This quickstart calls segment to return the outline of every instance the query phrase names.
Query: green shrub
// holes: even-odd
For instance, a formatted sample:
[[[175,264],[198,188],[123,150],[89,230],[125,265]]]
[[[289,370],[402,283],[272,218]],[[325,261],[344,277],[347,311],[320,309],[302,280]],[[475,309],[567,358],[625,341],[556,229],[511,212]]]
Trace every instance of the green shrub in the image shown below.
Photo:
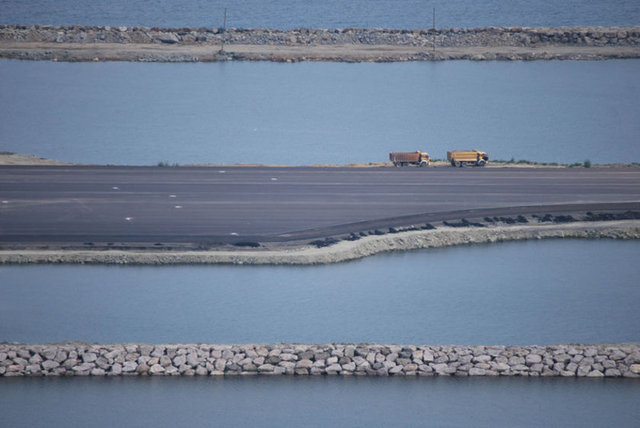
[[[583,166],[586,168],[590,168],[591,167],[591,163],[588,159],[583,162]]]

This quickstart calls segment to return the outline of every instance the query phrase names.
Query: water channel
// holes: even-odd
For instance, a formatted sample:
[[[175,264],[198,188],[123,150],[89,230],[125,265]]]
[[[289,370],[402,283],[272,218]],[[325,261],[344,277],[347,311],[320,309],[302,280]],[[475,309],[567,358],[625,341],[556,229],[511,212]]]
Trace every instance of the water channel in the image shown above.
[[[640,60],[519,62],[470,62],[362,64],[328,63],[216,63],[182,64],[25,62],[0,60],[0,150],[30,154],[78,163],[138,165],[212,163],[251,163],[297,165],[387,162],[389,151],[428,151],[433,158],[445,159],[447,150],[477,148],[488,152],[492,159],[556,162],[628,163],[640,160],[640,120]]]
[[[521,242],[438,249],[381,255],[354,262],[322,266],[295,267],[281,266],[166,266],[162,267],[41,265],[0,267],[0,341],[34,342],[81,341],[105,343],[135,342],[166,343],[370,342],[408,344],[535,344],[623,342],[640,340],[640,266],[640,243],[633,241],[589,241],[570,240]]]
[[[637,404],[640,394],[637,383],[632,380],[580,379],[524,379],[512,378],[490,379],[468,378],[253,378],[206,378],[116,378],[108,379],[72,378],[55,379],[47,378],[3,379],[0,383],[0,408],[4,425],[14,427],[88,426],[101,427],[125,426],[134,427],[190,425],[289,427],[363,426],[378,427],[401,426],[493,427],[500,426],[525,427],[555,426],[560,427],[636,427],[640,414]]]
[[[351,0],[347,2],[339,0],[310,1],[300,0],[236,0],[232,2],[216,0],[139,0],[134,2],[125,0],[100,1],[78,0],[3,0],[0,24],[20,24],[141,26],[180,27],[191,26],[222,27],[224,22],[224,9],[227,9],[227,27],[250,28],[343,28],[350,27],[420,29],[433,27],[433,8],[436,8],[436,27],[441,28],[492,26],[568,26],[591,25],[637,25],[640,19],[640,5],[635,0],[567,0],[560,2],[549,0],[530,1],[524,0],[476,0],[472,1],[460,0],[435,1],[413,0]]]

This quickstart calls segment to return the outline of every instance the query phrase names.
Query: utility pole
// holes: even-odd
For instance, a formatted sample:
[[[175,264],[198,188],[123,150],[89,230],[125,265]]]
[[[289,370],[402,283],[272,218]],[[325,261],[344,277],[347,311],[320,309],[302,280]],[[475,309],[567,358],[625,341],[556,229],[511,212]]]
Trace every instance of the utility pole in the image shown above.
[[[227,12],[227,8],[224,9],[224,14],[222,30],[221,45],[221,47],[219,53],[224,53],[224,39],[226,31]]]
[[[435,52],[436,46],[436,9],[437,8],[433,7],[433,22],[432,26],[433,34],[433,43],[432,47],[434,52]]]
[[[436,9],[437,8],[433,7],[433,25],[432,27],[435,31],[436,27]]]

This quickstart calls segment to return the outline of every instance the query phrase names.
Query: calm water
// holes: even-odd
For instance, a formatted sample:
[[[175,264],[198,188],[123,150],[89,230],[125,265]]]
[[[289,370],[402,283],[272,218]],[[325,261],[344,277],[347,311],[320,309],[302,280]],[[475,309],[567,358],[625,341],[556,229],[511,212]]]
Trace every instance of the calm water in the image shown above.
[[[279,64],[271,63],[173,64],[24,62],[0,60],[0,150],[31,154],[74,162],[152,165],[164,160],[171,163],[227,163],[308,164],[387,161],[389,151],[427,150],[435,158],[444,158],[450,149],[479,148],[488,152],[493,159],[524,159],[554,162],[628,162],[640,160],[640,60],[585,62],[466,62],[367,64],[316,63]]]
[[[104,266],[0,266],[0,341],[45,342],[72,340],[107,343],[138,341],[150,343],[178,342],[241,343],[288,342],[316,343],[357,342],[452,344],[532,344],[622,342],[640,340],[640,266],[640,242],[629,241],[546,241],[484,245],[383,255],[337,265],[303,267],[241,266],[124,267]]]
[[[635,0],[565,0],[561,2],[552,0],[449,0],[445,1],[403,0],[326,0],[322,1],[288,0],[236,0],[232,1],[210,0],[118,0],[106,1],[84,0],[0,0],[0,24],[79,24],[96,25],[201,26],[218,27],[223,25],[224,9],[228,7],[227,26],[245,28],[265,27],[272,28],[290,28],[303,27],[326,28],[365,27],[407,28],[430,28],[433,23],[432,8],[436,7],[436,25],[441,28],[456,27],[505,26],[639,25],[640,17],[640,4]]]
[[[626,162],[640,159],[639,61],[521,63],[365,64],[64,64],[0,61],[0,149],[80,162],[134,164],[213,162],[249,162],[299,164],[385,161],[387,151],[424,149],[441,158],[450,146],[481,147],[495,158],[558,161]],[[80,340],[110,342],[135,340],[148,342],[353,341],[450,343],[541,343],[639,340],[638,243],[568,241],[448,249],[382,256],[344,265],[301,268],[247,267],[170,267],[164,268],[77,266],[0,267],[0,340],[31,341]],[[638,382],[557,379],[7,379],[0,380],[0,413],[5,426],[172,426],[181,425],[272,426],[637,426],[640,419]],[[305,1],[299,0],[178,1],[0,0],[0,24],[55,24],[178,26],[221,26],[224,7],[229,7],[227,26],[284,28],[307,27],[333,28],[356,27],[426,28],[432,25],[432,7],[437,7],[437,27],[599,25],[639,25],[640,5],[636,0],[499,1],[495,0],[431,2],[412,0]]]
[[[392,426],[503,427],[637,427],[640,420],[640,388],[635,380],[571,379],[524,379],[430,378],[410,379],[388,378],[262,378],[137,378],[98,379],[84,378],[65,379],[33,378],[0,380],[0,409],[3,425],[10,427],[63,427],[234,426],[250,426],[297,427],[303,426],[388,427]]]

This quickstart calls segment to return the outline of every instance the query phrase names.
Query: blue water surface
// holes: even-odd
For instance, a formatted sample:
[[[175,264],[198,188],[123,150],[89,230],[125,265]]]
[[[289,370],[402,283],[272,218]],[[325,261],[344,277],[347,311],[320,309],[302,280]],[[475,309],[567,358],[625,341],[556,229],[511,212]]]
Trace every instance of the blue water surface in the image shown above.
[[[328,63],[215,63],[183,64],[23,62],[0,60],[0,151],[24,153],[78,163],[154,165],[161,161],[172,163],[253,163],[298,165],[359,163],[387,161],[389,151],[428,151],[433,158],[445,159],[447,150],[477,148],[488,152],[491,158],[571,163],[589,159],[592,163],[640,162],[640,60],[521,62],[469,62],[362,64]]]
[[[420,29],[432,27],[436,8],[435,24],[439,28],[493,26],[525,26],[638,25],[640,21],[640,3],[634,0],[537,0],[449,0],[445,1],[427,0],[238,0],[231,1],[217,0],[114,0],[110,1],[82,0],[0,0],[0,24],[98,25],[157,26],[172,27],[197,26],[222,27],[227,8],[227,27],[250,28],[268,27],[288,29],[301,27],[322,28],[341,28],[352,27]]]
[[[492,378],[339,378],[335,377],[241,378],[155,378],[0,378],[0,409],[3,425],[14,427],[90,426],[99,428],[116,426],[139,427],[201,426],[250,427],[388,427],[392,426],[413,427],[435,426],[442,427],[542,427],[635,427],[640,417],[637,402],[640,396],[637,380],[633,379]]]
[[[108,266],[0,266],[0,341],[34,342],[81,341],[104,343],[138,342],[157,343],[293,343],[369,342],[407,344],[507,344],[602,343],[640,341],[640,266],[640,243],[633,241],[587,241],[572,240],[517,242],[419,251],[381,255],[354,262],[320,266],[166,266],[162,267]]]

